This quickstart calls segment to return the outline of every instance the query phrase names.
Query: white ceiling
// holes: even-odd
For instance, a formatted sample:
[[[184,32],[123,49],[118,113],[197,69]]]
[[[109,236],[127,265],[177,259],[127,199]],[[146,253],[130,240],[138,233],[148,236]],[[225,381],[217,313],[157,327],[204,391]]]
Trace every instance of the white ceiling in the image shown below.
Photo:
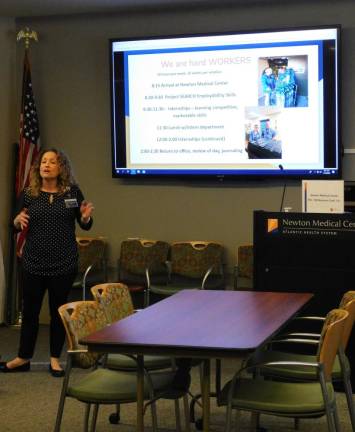
[[[0,0],[0,17],[29,17],[59,15],[84,14],[91,13],[111,13],[134,8],[156,8],[179,7],[185,7],[229,4],[237,4],[254,2],[252,0]],[[258,2],[266,2],[269,0],[258,0]]]

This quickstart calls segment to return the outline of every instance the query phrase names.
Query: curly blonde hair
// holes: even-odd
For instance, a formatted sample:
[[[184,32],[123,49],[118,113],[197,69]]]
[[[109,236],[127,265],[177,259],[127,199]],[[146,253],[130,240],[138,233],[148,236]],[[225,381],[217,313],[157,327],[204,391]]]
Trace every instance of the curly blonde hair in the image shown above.
[[[49,152],[56,153],[60,168],[60,172],[57,180],[58,192],[59,194],[63,194],[69,189],[72,184],[77,184],[72,169],[71,164],[67,156],[60,150],[53,148],[43,149],[39,154],[31,168],[30,175],[29,185],[28,190],[32,196],[37,197],[41,191],[42,183],[42,179],[40,175],[40,167],[43,156]]]

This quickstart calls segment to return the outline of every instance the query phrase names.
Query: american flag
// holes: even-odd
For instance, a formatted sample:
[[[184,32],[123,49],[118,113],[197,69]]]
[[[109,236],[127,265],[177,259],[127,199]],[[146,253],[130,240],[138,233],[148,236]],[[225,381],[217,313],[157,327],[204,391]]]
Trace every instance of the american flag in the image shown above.
[[[40,143],[39,126],[36,107],[33,93],[30,66],[27,50],[25,50],[22,91],[22,99],[20,119],[20,133],[16,174],[16,182],[15,189],[17,198],[23,189],[29,184],[29,177],[30,169],[40,150]],[[17,235],[17,255],[21,256],[26,234],[26,229]]]

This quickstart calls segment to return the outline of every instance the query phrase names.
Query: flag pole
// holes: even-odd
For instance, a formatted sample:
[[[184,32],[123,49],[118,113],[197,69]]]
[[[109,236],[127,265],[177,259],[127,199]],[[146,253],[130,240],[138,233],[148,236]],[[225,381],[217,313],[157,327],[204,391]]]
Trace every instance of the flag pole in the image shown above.
[[[9,298],[7,314],[8,319],[14,327],[20,327],[22,320],[22,289],[19,274],[21,270],[21,265],[18,253],[18,236],[12,235],[12,251],[10,259],[10,269],[11,279],[8,286],[13,288],[12,295],[8,295]],[[15,171],[15,177],[13,207],[10,223],[10,231],[13,225],[12,219],[15,212],[16,200],[18,197],[21,190],[26,186],[27,177],[22,168],[24,163],[23,159],[23,155],[21,151],[21,137],[22,133],[20,130],[20,142],[17,148],[17,153]],[[28,59],[28,54],[31,41],[38,42],[38,36],[37,32],[27,27],[17,32],[17,42],[24,42],[25,50],[24,64],[29,66]],[[21,117],[23,114],[23,99],[21,102]],[[24,90],[22,87],[22,94]]]
[[[8,229],[9,229],[9,270],[7,273],[7,286],[8,287],[6,298],[6,303],[5,324],[12,325],[17,322],[19,317],[14,317],[17,310],[17,294],[18,290],[17,285],[17,267],[16,244],[16,240],[13,228],[13,216],[16,205],[16,191],[15,187],[16,181],[16,172],[18,153],[18,143],[13,143],[13,160],[12,165],[13,171],[12,180],[13,184],[12,191],[11,211]]]

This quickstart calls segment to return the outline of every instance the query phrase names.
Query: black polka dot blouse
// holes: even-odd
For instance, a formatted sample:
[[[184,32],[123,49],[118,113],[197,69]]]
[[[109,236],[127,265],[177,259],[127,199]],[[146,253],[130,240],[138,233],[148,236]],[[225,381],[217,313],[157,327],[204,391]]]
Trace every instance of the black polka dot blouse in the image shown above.
[[[16,215],[24,208],[28,208],[29,219],[28,230],[22,256],[22,263],[24,270],[35,275],[46,276],[55,276],[73,273],[77,272],[78,258],[78,254],[75,231],[75,220],[85,230],[89,230],[92,225],[92,217],[87,224],[83,224],[81,220],[80,205],[84,198],[82,193],[78,186],[72,185],[65,194],[45,192],[41,191],[38,197],[31,196],[28,189],[24,190],[19,198]]]

